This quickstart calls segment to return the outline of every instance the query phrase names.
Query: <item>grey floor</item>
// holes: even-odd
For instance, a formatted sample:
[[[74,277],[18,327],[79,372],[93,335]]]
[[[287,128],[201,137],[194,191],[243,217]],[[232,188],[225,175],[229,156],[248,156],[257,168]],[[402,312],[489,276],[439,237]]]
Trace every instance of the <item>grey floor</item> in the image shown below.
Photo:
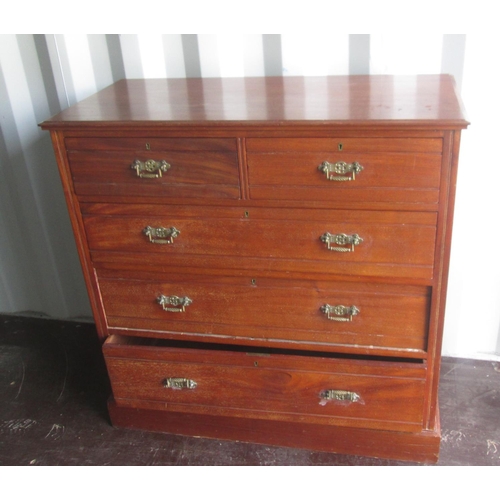
[[[0,466],[48,465],[63,465],[241,465],[296,465],[301,466],[324,465],[417,465],[411,463],[241,443],[228,442],[112,428],[109,422],[106,407],[109,388],[98,341],[92,324],[10,316],[0,316]],[[440,458],[437,465],[500,465],[500,363],[449,358],[443,358],[440,388],[440,404],[442,435]]]

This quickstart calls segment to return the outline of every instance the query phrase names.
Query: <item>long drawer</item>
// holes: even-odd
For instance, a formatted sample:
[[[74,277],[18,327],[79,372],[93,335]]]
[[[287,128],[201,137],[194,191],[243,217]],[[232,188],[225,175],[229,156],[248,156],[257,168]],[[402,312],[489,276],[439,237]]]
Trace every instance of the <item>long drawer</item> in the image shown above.
[[[429,213],[409,213],[354,211],[311,211],[307,214],[284,210],[280,211],[251,210],[245,215],[244,211],[218,211],[219,216],[210,217],[210,210],[189,211],[189,216],[181,209],[170,207],[159,211],[152,210],[149,216],[101,215],[87,215],[83,218],[91,251],[136,252],[155,260],[167,258],[174,266],[186,266],[202,268],[207,266],[207,257],[230,257],[245,258],[241,263],[248,267],[253,259],[257,266],[287,270],[291,267],[296,271],[306,272],[311,271],[335,274],[427,279],[432,280],[436,229],[436,215]]]
[[[180,198],[180,197],[239,198],[240,194],[236,141],[232,139],[168,139],[164,138],[148,139],[124,138],[67,138],[66,145],[76,195],[89,195],[157,197]]]
[[[119,405],[198,413],[236,415],[244,413],[246,417],[317,422],[366,427],[385,428],[390,424],[392,429],[417,430],[422,426],[425,374],[424,365],[416,363],[396,363],[362,360],[346,360],[331,358],[324,354],[320,357],[295,355],[272,352],[246,352],[181,348],[148,341],[141,345],[141,340],[112,335],[106,342],[103,349],[115,399]]]
[[[384,139],[380,138],[322,139],[248,139],[246,143],[250,198],[265,200],[273,199],[297,201],[302,200],[329,202],[417,203],[437,204],[439,191],[442,141],[438,139]]]
[[[99,285],[109,327],[117,329],[148,330],[162,333],[171,338],[187,335],[202,337],[209,340],[213,338],[239,339],[272,345],[293,344],[332,350],[341,346],[350,346],[350,351],[385,350],[396,355],[425,355],[430,297],[427,287],[375,285],[335,282],[303,282],[257,279],[253,281],[233,278],[211,278],[172,274],[160,281],[147,281],[100,277]]]

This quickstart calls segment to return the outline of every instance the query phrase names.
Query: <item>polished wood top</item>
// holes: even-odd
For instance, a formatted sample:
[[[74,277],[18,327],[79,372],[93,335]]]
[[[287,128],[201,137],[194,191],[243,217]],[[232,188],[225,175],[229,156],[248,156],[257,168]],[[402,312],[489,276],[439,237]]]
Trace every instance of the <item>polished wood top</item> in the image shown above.
[[[42,124],[42,128],[110,125],[109,121],[119,127],[137,126],[141,124],[170,126],[195,125],[203,126],[241,124],[295,125],[390,126],[439,126],[443,128],[465,128],[468,124],[452,77],[447,75],[392,76],[386,75],[353,75],[349,76],[299,77],[196,78],[190,79],[143,79],[121,80],[64,111]]]

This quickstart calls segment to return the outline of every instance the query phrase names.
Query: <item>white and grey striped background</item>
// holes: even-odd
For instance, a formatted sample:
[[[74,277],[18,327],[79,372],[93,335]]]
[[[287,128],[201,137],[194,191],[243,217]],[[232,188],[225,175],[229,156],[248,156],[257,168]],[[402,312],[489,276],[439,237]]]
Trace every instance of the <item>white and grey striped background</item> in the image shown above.
[[[121,78],[168,78],[300,75],[418,73],[453,73],[460,87],[463,70],[465,51],[465,35],[429,35],[423,39],[419,37],[332,34],[326,33],[314,36],[280,35],[105,35],[35,35],[33,39],[38,57],[45,63],[40,65],[46,89],[57,94],[60,106],[68,106]]]
[[[351,35],[330,33],[314,35],[246,35],[149,34],[145,35],[0,35],[0,313],[41,314],[58,318],[89,317],[90,311],[48,133],[40,131],[37,124],[121,78],[160,78],[260,76],[271,75],[394,74],[452,73],[462,92],[472,126],[464,135],[460,168],[447,316],[446,320],[444,354],[468,357],[493,357],[500,352],[500,263],[497,255],[499,238],[496,234],[500,204],[496,186],[500,180],[500,168],[488,168],[494,157],[494,111],[499,102],[494,83],[500,81],[495,65],[483,66],[484,56],[498,44],[500,37],[492,35],[481,37],[457,34],[415,34]],[[479,240],[478,234],[488,234],[488,243]]]

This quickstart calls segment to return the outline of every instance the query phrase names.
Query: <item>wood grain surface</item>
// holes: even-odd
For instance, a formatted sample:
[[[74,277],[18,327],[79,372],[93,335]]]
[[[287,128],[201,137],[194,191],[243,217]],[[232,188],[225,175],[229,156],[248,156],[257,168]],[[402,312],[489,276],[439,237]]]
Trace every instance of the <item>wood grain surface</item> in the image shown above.
[[[291,124],[306,122],[310,125],[339,124],[348,127],[364,125],[413,125],[461,128],[467,125],[461,103],[457,98],[453,78],[448,75],[398,76],[383,75],[353,75],[320,77],[212,78],[123,80],[69,108],[42,125],[47,128],[89,125],[108,129],[110,125],[131,126],[134,121],[149,126],[171,124],[179,127],[210,124],[259,123],[278,125],[284,122]]]
[[[290,439],[295,446],[433,461],[437,456],[440,435],[437,396],[454,193],[461,130],[468,126],[452,77],[445,75],[397,76],[353,76],[122,80],[42,123],[51,133],[99,335],[103,340],[115,333],[129,342],[108,342],[104,347],[115,392],[109,408],[114,425],[281,444],[295,432],[307,437]],[[318,408],[317,393],[323,385],[336,382],[366,395],[366,404]],[[170,394],[158,387],[157,373],[178,368],[206,388],[197,401],[192,392]],[[289,349],[290,365],[274,355],[253,367],[241,362],[242,348],[263,349]],[[165,160],[171,167],[159,178],[139,178],[130,165],[136,160]],[[359,163],[363,168],[354,176],[330,181],[319,167],[323,162]],[[321,237],[324,233],[358,235],[363,240],[348,252],[329,251]],[[329,320],[321,309],[326,305],[355,306],[360,312],[342,322]],[[180,230],[170,244],[153,244],[143,231],[148,226]],[[157,299],[161,295],[189,297],[193,302],[182,312],[164,311]],[[186,352],[153,343],[183,341]],[[201,341],[207,343],[198,354],[192,350]]]

